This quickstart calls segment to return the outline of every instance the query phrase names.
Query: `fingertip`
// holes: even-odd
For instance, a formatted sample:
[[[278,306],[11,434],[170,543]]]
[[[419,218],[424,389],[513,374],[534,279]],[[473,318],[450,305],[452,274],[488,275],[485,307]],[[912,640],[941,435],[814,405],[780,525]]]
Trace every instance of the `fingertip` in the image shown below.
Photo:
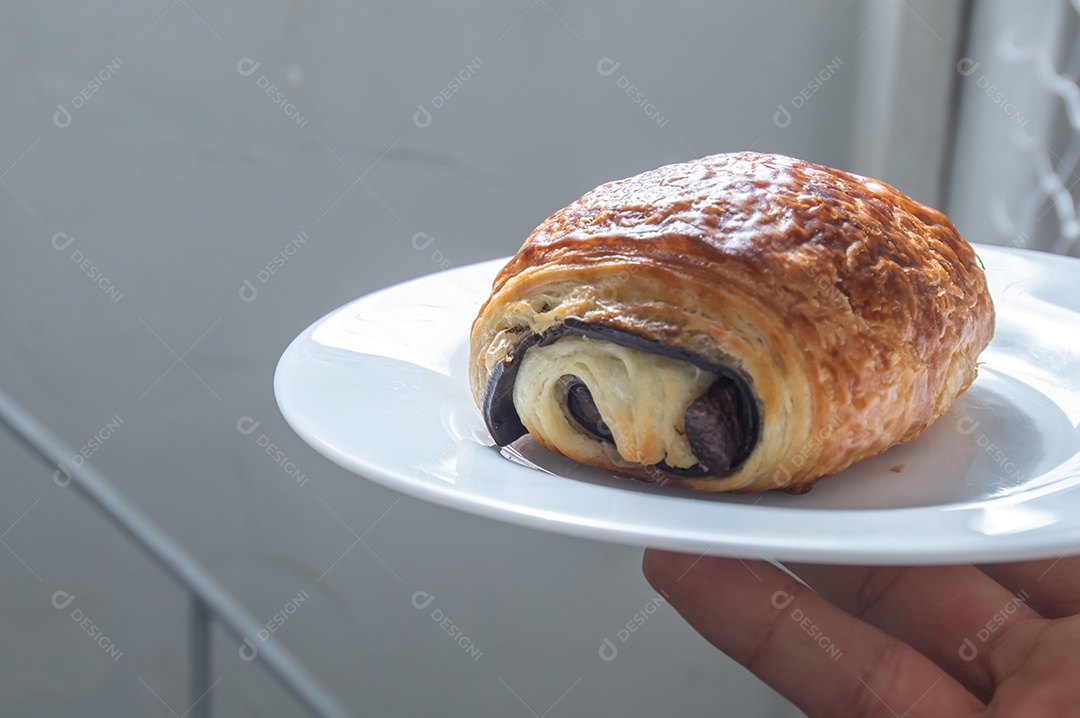
[[[662,556],[657,555],[661,552],[654,549],[646,548],[642,556],[641,569],[643,574],[647,581],[653,588],[658,590],[658,582],[661,577],[661,570]]]
[[[654,571],[659,569],[661,565],[670,552],[652,548],[646,548],[643,553],[642,560],[642,571],[648,576]]]
[[[642,572],[654,591],[667,591],[667,587],[671,582],[670,578],[671,572],[670,568],[672,552],[662,551],[657,548],[647,548],[642,556]]]
[[[649,584],[657,591],[668,591],[678,575],[677,568],[686,557],[685,555],[653,548],[646,548],[642,558],[642,572]]]

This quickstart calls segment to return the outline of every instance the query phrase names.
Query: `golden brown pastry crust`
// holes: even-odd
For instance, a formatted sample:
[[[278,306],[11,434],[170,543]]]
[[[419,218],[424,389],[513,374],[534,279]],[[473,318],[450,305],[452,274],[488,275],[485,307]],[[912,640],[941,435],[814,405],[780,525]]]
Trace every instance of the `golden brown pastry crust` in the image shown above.
[[[978,258],[946,217],[878,181],[783,156],[742,152],[666,166],[596,188],[543,222],[496,277],[491,295],[472,326],[469,381],[479,404],[494,366],[504,361],[523,335],[543,332],[570,319],[615,328],[731,366],[749,378],[761,412],[762,433],[750,456],[730,475],[691,479],[612,462],[594,464],[645,479],[704,491],[753,491],[774,488],[796,489],[917,436],[942,414],[976,377],[976,359],[993,335],[994,309]],[[557,452],[563,449],[534,434],[534,440]]]

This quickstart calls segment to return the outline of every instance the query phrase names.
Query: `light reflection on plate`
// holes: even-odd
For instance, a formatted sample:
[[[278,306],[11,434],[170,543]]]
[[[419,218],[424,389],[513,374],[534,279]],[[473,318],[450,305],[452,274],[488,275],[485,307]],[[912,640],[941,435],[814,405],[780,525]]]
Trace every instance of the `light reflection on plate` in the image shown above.
[[[818,483],[810,494],[705,495],[646,484],[587,467],[548,452],[526,437],[501,450],[493,446],[466,383],[467,331],[503,259],[419,278],[357,300],[329,314],[297,337],[280,359],[274,387],[284,417],[307,442],[336,463],[366,478],[429,501],[487,517],[571,535],[640,546],[745,557],[837,563],[919,564],[1057,557],[1080,546],[1080,422],[1080,261],[1020,250],[977,247],[985,262],[998,313],[997,336],[983,356],[979,379],[934,426],[917,439]]]

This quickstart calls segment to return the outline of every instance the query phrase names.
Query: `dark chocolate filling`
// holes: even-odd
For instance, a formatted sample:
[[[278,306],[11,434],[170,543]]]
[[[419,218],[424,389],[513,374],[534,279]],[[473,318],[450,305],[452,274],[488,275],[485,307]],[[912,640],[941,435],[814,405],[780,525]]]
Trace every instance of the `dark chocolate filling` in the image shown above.
[[[532,347],[549,345],[566,336],[586,336],[685,361],[720,376],[705,393],[688,407],[684,420],[687,437],[699,465],[689,468],[670,467],[664,461],[651,467],[670,475],[691,478],[720,475],[731,472],[744,462],[758,442],[761,432],[759,407],[749,382],[741,372],[682,348],[670,346],[623,330],[573,319],[569,319],[543,333],[524,336],[491,373],[483,399],[484,418],[492,437],[500,446],[509,444],[527,433],[513,402],[513,388],[522,358]],[[570,417],[589,434],[601,440],[611,441],[611,434],[600,416],[587,386],[576,377],[567,376],[562,384],[567,388],[564,405]]]
[[[587,433],[600,440],[614,443],[613,435],[603,419],[588,387],[579,377],[572,375],[567,375],[560,378],[559,383],[560,391],[563,392],[562,403],[568,417],[576,424]]]
[[[692,451],[700,465],[715,473],[726,473],[747,457],[739,455],[744,450],[745,440],[743,436],[744,427],[750,425],[751,419],[746,413],[745,403],[740,400],[739,387],[727,377],[721,377],[711,385],[705,394],[690,404],[684,415],[684,429]]]

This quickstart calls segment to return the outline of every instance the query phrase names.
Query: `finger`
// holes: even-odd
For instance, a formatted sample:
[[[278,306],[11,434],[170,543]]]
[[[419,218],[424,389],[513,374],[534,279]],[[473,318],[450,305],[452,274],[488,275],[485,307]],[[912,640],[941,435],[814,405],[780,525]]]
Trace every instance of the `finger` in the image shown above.
[[[1069,557],[1060,559],[984,565],[979,567],[982,571],[1018,596],[1024,596],[1031,607],[1047,618],[1062,618],[1080,613],[1080,557]]]
[[[1077,716],[1080,705],[1080,683],[1075,679],[1080,672],[1080,617],[1044,621],[1045,629],[1012,674],[1000,685],[988,710],[989,716]]]
[[[643,558],[643,570],[652,587],[667,594],[667,600],[700,634],[812,716],[967,716],[982,710],[982,704],[933,663],[897,639],[849,615],[769,563],[669,553],[649,549]]]
[[[1043,620],[1019,598],[972,566],[876,567],[852,566],[788,565],[790,569],[819,593],[849,613],[902,640],[953,675],[978,698],[987,701],[1002,678],[1024,654]]]

